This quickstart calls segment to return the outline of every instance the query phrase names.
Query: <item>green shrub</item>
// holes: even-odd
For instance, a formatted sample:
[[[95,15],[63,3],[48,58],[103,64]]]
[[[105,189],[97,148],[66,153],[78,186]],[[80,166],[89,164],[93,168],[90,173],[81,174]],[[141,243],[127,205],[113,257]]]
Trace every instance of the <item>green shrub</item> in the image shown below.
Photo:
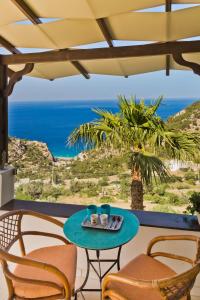
[[[183,178],[182,180],[182,177],[178,176],[173,175],[175,176],[171,176],[167,179],[167,183],[173,183],[178,182],[182,182]]]
[[[101,186],[108,186],[109,184],[108,178],[109,177],[105,176],[101,178],[100,178],[98,182],[98,185]]]
[[[159,185],[158,185],[154,187],[152,192],[159,195],[160,196],[164,196],[166,191],[166,188],[169,186],[166,184],[161,184]]]
[[[55,201],[53,200],[57,201],[57,200],[62,194],[62,189],[61,187],[57,187],[50,185],[48,185],[44,187],[42,194],[42,198],[47,199],[49,201]]]
[[[144,201],[154,202],[155,196],[151,194],[147,193],[148,194],[144,194]]]
[[[187,182],[189,184],[194,186],[195,184],[196,186],[196,180],[191,178],[192,179],[188,179]]]
[[[181,183],[176,183],[171,187],[176,188],[179,190],[185,189],[189,189],[191,187],[190,184],[183,182]]]
[[[177,206],[182,205],[187,203],[187,198],[183,196],[181,196],[181,197],[176,194],[167,192],[166,195],[168,199],[168,203],[172,205],[176,205]]]
[[[100,203],[110,203],[114,202],[114,199],[109,196],[102,196],[99,200]]]
[[[130,195],[130,190],[131,188],[130,183],[130,179],[124,178],[120,180],[120,192],[119,197],[125,200],[127,200]]]
[[[191,180],[196,181],[197,179],[197,175],[194,171],[190,170],[188,171],[187,171],[184,177],[187,181]]]
[[[190,204],[187,208],[187,211],[193,214],[196,212],[200,213],[200,192],[195,192],[190,196],[189,200],[188,198]]]
[[[169,202],[169,198],[165,196],[153,195],[153,198],[152,196],[153,201],[151,202],[158,204],[165,204]]]

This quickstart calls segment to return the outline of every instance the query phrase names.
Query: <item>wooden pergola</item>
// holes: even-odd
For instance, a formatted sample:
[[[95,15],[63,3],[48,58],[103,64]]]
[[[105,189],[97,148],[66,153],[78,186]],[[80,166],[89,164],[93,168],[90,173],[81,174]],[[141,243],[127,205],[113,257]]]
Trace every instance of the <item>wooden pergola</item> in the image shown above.
[[[0,46],[8,50],[11,54],[0,55],[0,164],[8,159],[8,98],[12,91],[16,82],[20,81],[24,75],[46,78],[52,80],[56,78],[80,74],[89,80],[91,73],[102,74],[120,75],[127,77],[134,74],[165,69],[166,75],[170,76],[170,69],[191,69],[195,74],[200,75],[200,40],[191,40],[192,37],[200,36],[200,13],[200,0],[156,0],[146,1],[126,0],[122,1],[118,0],[99,0],[95,1],[79,0],[80,12],[76,11],[77,7],[69,6],[67,11],[66,2],[73,3],[68,0],[51,0],[55,5],[55,16],[58,20],[48,23],[42,23],[43,18],[49,18],[54,17],[47,4],[47,12],[43,13],[47,0],[34,1],[30,0],[3,0],[0,4]],[[140,45],[114,46],[114,40],[127,40],[134,41],[138,40],[138,35],[141,40],[149,42]],[[89,48],[81,49],[76,47],[96,42],[106,42],[107,46],[100,48]],[[172,7],[173,3],[180,4],[191,3],[197,6],[173,12]],[[139,9],[146,9],[164,4],[165,10],[161,13],[144,12]],[[23,53],[17,48],[39,48],[41,38],[41,48],[47,51],[28,53]],[[1,5],[8,10],[4,12],[3,24],[1,24]],[[140,28],[136,28],[138,20],[145,23]],[[67,39],[63,33],[66,28],[70,37]],[[38,39],[30,38],[28,29]],[[28,24],[16,23],[25,20]],[[86,34],[91,31],[91,36]],[[42,74],[47,69],[46,75]],[[187,33],[185,29],[187,24]]]

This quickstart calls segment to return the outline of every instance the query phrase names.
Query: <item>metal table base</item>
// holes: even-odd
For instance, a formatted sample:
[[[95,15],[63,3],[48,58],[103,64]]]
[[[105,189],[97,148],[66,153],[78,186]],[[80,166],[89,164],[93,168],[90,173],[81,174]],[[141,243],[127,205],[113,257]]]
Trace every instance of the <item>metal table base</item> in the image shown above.
[[[87,261],[87,265],[86,274],[84,281],[80,288],[75,291],[75,298],[73,299],[77,300],[77,297],[78,293],[87,292],[101,292],[101,284],[104,277],[111,271],[113,267],[117,266],[117,269],[119,272],[120,268],[120,257],[122,246],[120,246],[119,248],[118,246],[118,251],[116,259],[100,259],[100,251],[102,250],[95,250],[96,252],[96,259],[91,259],[89,255],[89,250],[87,249],[85,249]],[[91,268],[93,269],[99,279],[100,287],[99,289],[95,289],[87,288],[85,287],[88,281],[89,277],[90,270]],[[101,264],[104,263],[110,263],[108,262],[112,263],[110,267],[102,274],[102,269]],[[98,265],[98,270],[94,264],[95,263],[99,264]]]

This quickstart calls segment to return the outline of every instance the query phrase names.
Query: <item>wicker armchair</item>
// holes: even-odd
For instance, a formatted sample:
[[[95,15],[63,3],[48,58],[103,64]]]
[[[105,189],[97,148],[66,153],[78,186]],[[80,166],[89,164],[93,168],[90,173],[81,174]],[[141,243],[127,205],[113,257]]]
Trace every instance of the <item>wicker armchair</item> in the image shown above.
[[[63,237],[56,234],[37,231],[22,231],[22,221],[24,216],[30,216],[47,221],[63,228],[63,223],[49,216],[34,212],[25,210],[8,212],[0,217],[0,260],[8,287],[9,295],[8,300],[14,299],[18,300],[35,299],[39,300],[46,299],[70,299],[74,292],[77,256],[77,251],[75,246],[71,244]],[[34,250],[27,254],[26,254],[24,241],[23,237],[28,235],[39,235],[58,239],[64,243],[64,245],[52,246],[42,248]],[[9,250],[16,241],[18,240],[22,256],[17,256],[9,253]],[[14,271],[10,271],[9,264],[14,262],[15,266]]]
[[[171,236],[160,236],[153,239],[150,243],[147,249],[147,254],[142,254],[135,258],[116,274],[110,274],[106,276],[103,282],[102,295],[102,299],[119,300],[160,300],[164,299],[169,300],[175,300],[182,299],[187,300],[191,299],[190,292],[197,276],[200,271],[200,237],[189,235],[173,235]],[[157,242],[164,241],[170,241],[168,240],[179,241],[190,241],[196,243],[196,255],[194,259],[182,256],[164,252],[152,252],[152,248]],[[154,258],[158,256],[183,261],[192,265],[190,269],[180,274],[176,274],[173,270],[163,263],[162,263]]]

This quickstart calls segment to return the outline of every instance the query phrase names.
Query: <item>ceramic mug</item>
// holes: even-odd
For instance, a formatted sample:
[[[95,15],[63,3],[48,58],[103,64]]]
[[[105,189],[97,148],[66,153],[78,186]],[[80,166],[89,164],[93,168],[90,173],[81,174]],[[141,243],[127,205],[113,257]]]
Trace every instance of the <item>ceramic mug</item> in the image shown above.
[[[92,225],[97,225],[98,223],[98,214],[91,214],[90,219]]]
[[[110,210],[111,208],[109,204],[103,204],[102,206],[101,204],[100,211],[101,209],[101,214],[108,214],[106,215],[110,216]]]
[[[108,224],[108,214],[101,214],[100,217],[101,224],[104,226]]]
[[[89,218],[91,218],[89,217],[93,214],[96,214],[97,212],[97,206],[95,205],[89,205],[87,208],[87,214]]]

